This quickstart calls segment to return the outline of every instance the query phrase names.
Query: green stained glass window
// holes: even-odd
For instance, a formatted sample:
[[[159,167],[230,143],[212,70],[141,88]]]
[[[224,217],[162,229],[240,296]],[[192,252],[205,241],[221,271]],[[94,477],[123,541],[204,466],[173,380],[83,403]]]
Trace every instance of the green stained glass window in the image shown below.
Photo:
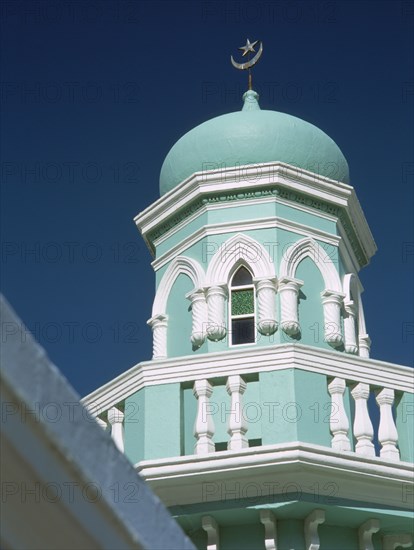
[[[244,290],[233,290],[232,295],[231,306],[231,315],[241,315],[254,314],[254,300],[253,289],[246,289]]]

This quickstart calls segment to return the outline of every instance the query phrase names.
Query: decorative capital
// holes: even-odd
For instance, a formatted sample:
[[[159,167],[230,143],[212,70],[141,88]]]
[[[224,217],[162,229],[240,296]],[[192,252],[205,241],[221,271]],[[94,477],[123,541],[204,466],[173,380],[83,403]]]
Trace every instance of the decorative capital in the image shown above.
[[[341,305],[346,294],[326,289],[321,293],[322,303],[325,304],[331,303],[334,304]]]
[[[351,391],[352,396],[357,400],[358,399],[363,399],[367,400],[369,398],[370,390],[370,386],[367,384],[362,383],[358,383]]]
[[[346,386],[345,380],[337,377],[330,382],[328,386],[328,390],[331,395],[341,393],[339,394],[344,394]]]
[[[389,388],[384,388],[377,394],[376,399],[377,403],[380,405],[392,405],[394,401],[394,390]]]
[[[292,290],[296,292],[298,292],[301,287],[303,286],[304,282],[304,281],[290,277],[284,277],[280,279],[279,280],[279,290],[280,292],[286,290]]]
[[[253,278],[253,282],[255,286],[256,292],[258,292],[266,288],[276,291],[277,289],[277,280],[274,276],[274,278]]]
[[[227,391],[230,395],[235,392],[242,394],[244,393],[247,387],[246,383],[241,376],[237,375],[231,375],[233,376],[229,376],[226,383],[226,387]]]
[[[148,325],[153,329],[162,326],[166,327],[167,326],[168,316],[164,314],[157,314],[150,318],[147,322]]]
[[[203,288],[199,288],[191,291],[184,296],[192,303],[199,301],[205,301],[205,291]]]
[[[124,413],[116,407],[111,407],[107,412],[108,421],[111,425],[119,423],[122,423],[124,419]]]
[[[205,379],[201,379],[203,380],[196,380],[194,383],[193,389],[193,393],[197,398],[201,396],[211,397],[213,390],[213,386]]]

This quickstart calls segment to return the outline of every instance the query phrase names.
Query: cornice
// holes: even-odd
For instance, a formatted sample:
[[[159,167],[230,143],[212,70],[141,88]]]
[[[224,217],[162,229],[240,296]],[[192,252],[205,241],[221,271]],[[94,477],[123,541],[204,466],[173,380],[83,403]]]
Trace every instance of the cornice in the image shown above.
[[[414,370],[409,367],[348,354],[299,344],[281,344],[260,348],[256,347],[240,350],[230,350],[176,358],[148,361],[140,363],[83,398],[82,403],[96,416],[147,386],[175,383],[189,382],[199,379],[211,379],[238,374],[242,376],[246,375],[294,368],[322,374],[331,377],[340,377],[355,383],[361,382],[380,387],[386,387],[410,393],[414,393],[413,382]]]
[[[333,246],[338,246],[340,241],[340,237],[324,231],[300,223],[274,216],[255,220],[246,220],[226,222],[211,224],[202,227],[191,235],[181,241],[165,253],[161,255],[155,260],[151,264],[154,270],[157,271],[173,259],[198,242],[202,239],[209,236],[230,233],[248,231],[259,229],[281,229],[296,233],[301,236],[308,236],[326,243]]]
[[[213,487],[225,483],[234,490],[235,482],[256,484],[270,492],[272,486],[295,484],[304,493],[317,483],[322,487],[328,482],[336,486],[335,498],[392,506],[401,509],[411,510],[413,494],[402,490],[413,483],[412,464],[403,462],[392,463],[377,457],[367,457],[353,453],[340,452],[323,446],[298,442],[280,444],[248,448],[238,451],[224,451],[200,455],[189,455],[164,459],[150,460],[143,461],[135,465],[136,469],[162,499],[167,506],[201,502],[203,493],[207,483],[211,483]],[[204,491],[204,503],[206,498]]]
[[[155,253],[153,241],[158,239],[199,210],[206,204],[217,204],[256,199],[263,197],[280,197],[285,200],[341,219],[350,242],[354,248],[360,265],[367,265],[370,257],[375,253],[376,247],[361,208],[352,187],[282,163],[269,163],[243,167],[243,178],[240,178],[240,169],[234,168],[196,173],[154,203],[134,219],[151,252]]]

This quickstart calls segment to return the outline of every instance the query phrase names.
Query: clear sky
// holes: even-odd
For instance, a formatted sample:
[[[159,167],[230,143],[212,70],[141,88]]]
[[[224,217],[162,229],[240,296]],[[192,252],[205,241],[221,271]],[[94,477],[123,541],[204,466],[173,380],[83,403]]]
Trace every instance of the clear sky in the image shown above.
[[[151,358],[152,337],[145,321],[150,317],[155,285],[150,256],[132,218],[158,198],[158,177],[163,159],[174,142],[188,130],[211,117],[241,109],[241,97],[246,88],[246,75],[232,68],[229,59],[248,38],[264,42],[264,55],[254,71],[254,87],[260,94],[261,107],[289,113],[317,125],[336,141],[349,162],[352,180],[379,250],[361,276],[365,291],[363,296],[368,331],[372,339],[372,357],[398,363],[411,364],[413,343],[413,93],[413,3],[408,1],[218,1],[151,1],[115,0],[93,1],[3,0],[1,104],[2,108],[2,292],[79,393],[86,394],[140,361]]]

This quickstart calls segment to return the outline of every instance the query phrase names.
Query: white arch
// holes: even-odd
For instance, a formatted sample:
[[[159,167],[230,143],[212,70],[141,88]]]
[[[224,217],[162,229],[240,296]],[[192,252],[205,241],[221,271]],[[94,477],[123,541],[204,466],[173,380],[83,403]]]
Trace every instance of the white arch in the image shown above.
[[[256,240],[244,234],[238,233],[223,243],[210,261],[207,271],[206,278],[206,286],[228,284],[230,275],[234,270],[235,266],[245,264],[251,271],[256,278],[275,278],[275,273],[274,264],[270,259],[268,251]]]
[[[280,267],[280,271],[279,275],[280,279],[284,277],[294,278],[299,263],[306,257],[310,257],[318,268],[323,277],[326,289],[342,293],[342,285],[338,273],[331,259],[323,248],[310,237],[302,239],[291,245],[283,255]]]
[[[183,274],[187,275],[192,281],[196,290],[204,286],[205,273],[200,264],[196,261],[190,258],[183,256],[177,256],[171,263],[164,274],[161,280],[156,293],[153,305],[152,316],[166,313],[167,301],[172,287],[178,275]]]

